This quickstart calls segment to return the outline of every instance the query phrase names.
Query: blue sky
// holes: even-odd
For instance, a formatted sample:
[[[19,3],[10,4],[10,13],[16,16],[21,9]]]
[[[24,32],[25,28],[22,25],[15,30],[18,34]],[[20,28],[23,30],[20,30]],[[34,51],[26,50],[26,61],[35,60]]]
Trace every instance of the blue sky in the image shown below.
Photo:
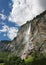
[[[4,30],[3,29],[3,25],[4,27],[5,25],[9,27],[10,28],[14,27],[15,29],[19,29],[20,26],[16,23],[12,22],[11,23],[8,19],[8,15],[9,16],[12,9],[12,0],[0,0],[0,15],[1,13],[0,18],[0,30]],[[7,36],[8,32],[9,31],[1,31],[3,32],[0,31],[0,40],[11,40],[11,38],[9,38],[8,34]],[[5,16],[3,20],[2,15],[2,14],[6,16],[6,19]],[[14,33],[14,32],[13,31],[13,33]]]
[[[10,0],[0,0],[0,13],[2,13],[8,16],[12,8],[12,1]],[[11,6],[9,6],[9,3],[11,3]],[[1,11],[5,10],[4,11],[4,12]]]
[[[32,19],[41,13],[40,13],[43,12],[46,8],[45,6],[46,6],[46,3],[45,3],[46,2],[46,0],[44,0],[44,3],[43,3],[43,0],[0,0],[0,40],[13,40],[15,36],[16,37],[17,36],[17,33],[21,25],[25,24],[27,20],[27,21]],[[44,3],[45,3],[45,4]],[[44,7],[45,7],[45,8]],[[35,12],[35,13],[34,13]]]

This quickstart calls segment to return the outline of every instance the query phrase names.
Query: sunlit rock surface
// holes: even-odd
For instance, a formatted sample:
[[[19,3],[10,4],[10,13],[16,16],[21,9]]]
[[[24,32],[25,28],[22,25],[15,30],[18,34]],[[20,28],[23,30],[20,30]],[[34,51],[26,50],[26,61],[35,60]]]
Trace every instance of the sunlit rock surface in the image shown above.
[[[10,46],[11,47],[11,51],[15,53],[20,56],[21,56],[22,59],[26,57],[27,55],[32,53],[34,49],[35,50],[38,51],[40,46],[40,50],[42,49],[42,51],[40,51],[40,52],[44,54],[45,53],[46,53],[46,11],[42,13],[32,20],[30,21],[26,21],[28,22],[20,27],[22,28],[19,29],[17,37],[13,40]],[[43,53],[43,52],[44,52],[44,53]]]
[[[46,51],[46,11],[42,13],[32,20],[30,21],[26,21],[28,22],[20,27],[22,28],[19,29],[16,39],[15,37],[13,41],[12,39],[11,45],[10,43],[7,47],[7,51],[8,50],[13,54],[15,54],[19,56],[23,59],[25,59],[29,54],[32,55],[30,54],[34,52],[32,51],[36,51],[36,53],[40,51],[40,53],[42,53],[45,57]],[[35,12],[34,11],[34,13],[35,13]]]

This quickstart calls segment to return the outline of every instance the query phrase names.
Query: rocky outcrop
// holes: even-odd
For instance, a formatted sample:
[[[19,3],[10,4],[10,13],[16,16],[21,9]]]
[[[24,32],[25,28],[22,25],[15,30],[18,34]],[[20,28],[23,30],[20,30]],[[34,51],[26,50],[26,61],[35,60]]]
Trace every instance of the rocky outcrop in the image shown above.
[[[8,47],[8,50],[12,51],[10,52],[19,56],[23,59],[23,58],[27,58],[25,57],[30,54],[31,56],[31,52],[32,54],[35,50],[37,54],[38,51],[38,53],[42,53],[44,56],[46,53],[46,11],[42,13],[36,17],[32,20],[31,21],[27,21],[27,23],[21,26],[19,30],[16,38],[12,41],[10,45],[8,45],[7,49]]]
[[[27,21],[27,23],[21,26],[21,28],[19,29],[17,37],[12,42],[10,46],[12,52],[16,53],[17,55],[21,56],[21,58],[25,58],[28,54],[31,54],[33,51],[37,51],[40,50],[40,52],[44,54],[44,53],[46,53],[46,11],[37,16],[39,15],[35,18],[33,20],[30,21]],[[44,52],[44,53],[43,52]]]

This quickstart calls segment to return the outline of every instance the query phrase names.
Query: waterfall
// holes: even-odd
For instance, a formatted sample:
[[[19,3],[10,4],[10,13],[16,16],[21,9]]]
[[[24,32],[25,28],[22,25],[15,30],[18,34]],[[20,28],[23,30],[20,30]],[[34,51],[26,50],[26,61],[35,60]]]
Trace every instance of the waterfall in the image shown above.
[[[22,59],[26,57],[26,53],[27,54],[29,49],[32,49],[32,45],[30,46],[30,42],[31,44],[33,43],[30,41],[31,33],[31,24],[29,24],[29,26],[25,33],[24,39],[25,47],[23,51],[22,52],[22,56],[21,57]],[[32,38],[31,37],[31,39],[32,39]]]

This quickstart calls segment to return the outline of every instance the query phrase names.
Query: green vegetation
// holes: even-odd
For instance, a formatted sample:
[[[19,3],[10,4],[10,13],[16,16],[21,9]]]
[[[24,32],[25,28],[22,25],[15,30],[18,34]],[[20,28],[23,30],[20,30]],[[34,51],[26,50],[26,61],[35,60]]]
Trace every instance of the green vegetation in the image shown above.
[[[4,65],[4,63],[0,63],[0,65]]]
[[[0,63],[4,63],[7,58],[8,58],[9,52],[0,52]]]
[[[25,61],[20,58],[21,57],[13,56],[9,56],[7,60],[6,60],[4,65],[25,65]]]
[[[34,57],[30,56],[24,60],[26,61],[24,62],[28,63],[33,61]]]
[[[6,58],[8,56],[9,52],[0,52],[0,58]]]
[[[43,56],[39,57],[35,58],[37,57],[28,57],[25,62],[26,62],[26,65],[46,65],[46,57],[41,57]]]
[[[46,58],[42,58],[40,59],[34,60],[31,65],[46,65]]]
[[[5,52],[0,52],[0,65],[46,65],[46,57],[44,57],[44,56],[40,54],[40,55],[36,57],[34,53],[34,56],[30,56],[28,57],[24,60],[21,59],[21,58],[14,55],[9,55],[8,51],[7,53]]]

